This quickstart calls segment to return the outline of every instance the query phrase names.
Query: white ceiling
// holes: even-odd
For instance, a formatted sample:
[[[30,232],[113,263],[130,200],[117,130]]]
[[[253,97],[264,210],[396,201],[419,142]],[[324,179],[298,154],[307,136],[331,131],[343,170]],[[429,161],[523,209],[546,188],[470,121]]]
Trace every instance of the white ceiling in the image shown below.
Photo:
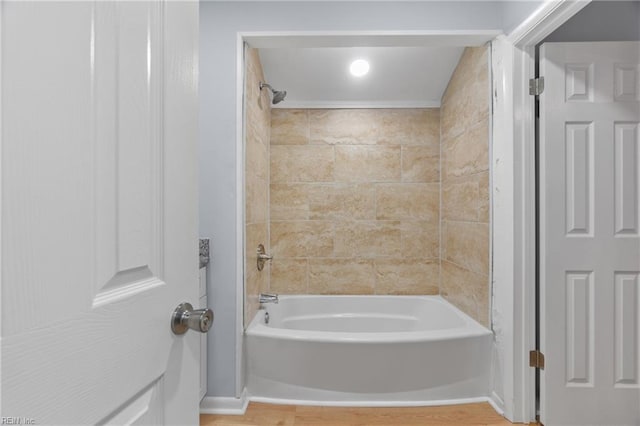
[[[287,98],[275,107],[290,108],[408,107],[428,107],[439,106],[442,95],[464,49],[459,46],[414,46],[410,47],[382,47],[260,48],[259,52],[267,82],[277,90],[287,90]],[[349,74],[349,64],[356,59],[366,59],[370,64],[370,71],[366,76],[358,78]]]

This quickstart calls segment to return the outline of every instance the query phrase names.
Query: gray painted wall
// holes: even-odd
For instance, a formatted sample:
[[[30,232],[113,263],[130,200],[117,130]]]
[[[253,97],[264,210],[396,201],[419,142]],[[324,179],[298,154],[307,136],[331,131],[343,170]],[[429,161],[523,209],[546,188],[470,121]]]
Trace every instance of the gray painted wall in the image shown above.
[[[236,221],[241,212],[237,208],[237,171],[236,144],[237,32],[242,31],[378,31],[419,30],[493,30],[503,28],[503,16],[506,12],[504,2],[460,2],[454,1],[404,2],[397,1],[379,2],[200,2],[200,193],[200,236],[211,237],[211,261],[207,287],[210,307],[214,309],[216,317],[214,326],[209,333],[208,396],[233,397],[242,390],[236,389],[235,374],[240,355],[236,351],[240,315],[236,310],[237,263],[243,261],[238,256]],[[522,16],[527,15],[533,4],[508,9],[509,22],[515,27]]]
[[[545,39],[544,42],[567,42],[590,41],[640,41],[640,1],[593,1]]]
[[[518,26],[529,16],[544,4],[544,0],[536,1],[507,1],[509,0],[503,2],[503,31],[507,34],[514,30]]]

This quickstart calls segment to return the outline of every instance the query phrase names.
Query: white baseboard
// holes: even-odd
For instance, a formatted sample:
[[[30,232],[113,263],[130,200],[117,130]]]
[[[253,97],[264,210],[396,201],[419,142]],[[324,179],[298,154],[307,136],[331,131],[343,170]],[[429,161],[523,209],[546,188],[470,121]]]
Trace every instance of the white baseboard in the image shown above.
[[[229,397],[211,397],[205,396],[200,404],[200,414],[207,414],[236,415],[244,415],[250,401],[275,404],[338,406],[385,407],[408,407],[441,405],[464,404],[483,402],[488,402],[495,410],[499,415],[504,415],[504,406],[500,397],[493,392],[490,397],[467,398],[450,400],[426,401],[377,401],[373,402],[367,401],[350,402],[332,401],[314,401],[292,400],[277,399],[260,397],[249,397],[246,387],[239,398]]]
[[[211,397],[205,396],[200,404],[200,413],[205,414],[241,415],[245,414],[249,402],[249,398],[246,387],[239,398],[229,397]]]
[[[488,399],[489,404],[493,407],[496,412],[501,415],[504,416],[504,403],[502,399],[494,392],[490,392],[492,393]]]

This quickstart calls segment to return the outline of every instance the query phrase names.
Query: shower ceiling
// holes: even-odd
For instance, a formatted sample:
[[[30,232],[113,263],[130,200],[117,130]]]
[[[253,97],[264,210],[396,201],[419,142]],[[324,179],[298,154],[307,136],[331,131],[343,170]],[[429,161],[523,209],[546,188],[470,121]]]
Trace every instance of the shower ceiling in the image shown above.
[[[336,47],[314,48],[261,48],[259,52],[266,79],[276,88],[287,91],[287,99],[275,107],[288,108],[316,108],[329,107],[333,108],[364,107],[430,107],[439,106],[442,95],[465,47],[447,46],[443,47]],[[369,73],[362,77],[355,77],[349,73],[349,66],[356,59],[366,59],[370,65]]]

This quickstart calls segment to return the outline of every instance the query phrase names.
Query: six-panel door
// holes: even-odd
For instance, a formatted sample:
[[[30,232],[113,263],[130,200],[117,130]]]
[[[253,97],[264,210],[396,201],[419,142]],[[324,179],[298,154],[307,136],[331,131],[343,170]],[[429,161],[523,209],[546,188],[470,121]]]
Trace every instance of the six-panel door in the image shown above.
[[[540,99],[540,327],[541,348],[545,356],[545,368],[541,373],[541,414],[544,425],[640,425],[640,42],[619,42],[615,43],[545,43],[541,49],[540,71],[545,80],[545,87]]]
[[[2,158],[1,168],[2,224],[2,417],[30,419],[37,424],[195,424],[198,420],[198,336],[192,332],[179,337],[171,334],[170,315],[179,302],[198,302],[197,202],[196,197],[198,6],[196,2],[3,2],[1,6]]]

